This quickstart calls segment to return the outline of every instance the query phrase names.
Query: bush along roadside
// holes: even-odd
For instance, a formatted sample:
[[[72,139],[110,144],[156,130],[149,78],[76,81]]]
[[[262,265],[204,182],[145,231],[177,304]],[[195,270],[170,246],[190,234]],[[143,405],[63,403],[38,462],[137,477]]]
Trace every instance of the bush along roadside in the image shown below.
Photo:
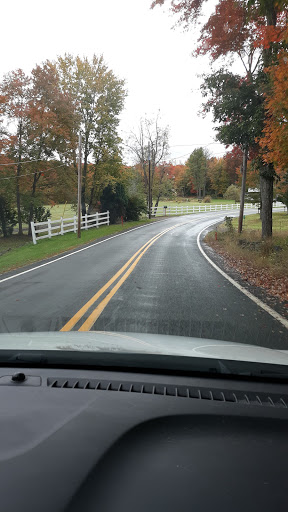
[[[240,236],[237,232],[237,219],[226,217],[225,222],[207,234],[203,241],[222,257],[226,265],[232,269],[240,273],[241,277],[252,285],[262,288],[267,294],[280,300],[288,309],[288,217],[286,213],[277,213],[273,215],[274,231],[273,239],[263,240],[261,237],[261,227],[260,222],[258,230],[258,222],[259,216],[253,215],[246,216],[244,229]],[[217,236],[214,235],[217,230]]]

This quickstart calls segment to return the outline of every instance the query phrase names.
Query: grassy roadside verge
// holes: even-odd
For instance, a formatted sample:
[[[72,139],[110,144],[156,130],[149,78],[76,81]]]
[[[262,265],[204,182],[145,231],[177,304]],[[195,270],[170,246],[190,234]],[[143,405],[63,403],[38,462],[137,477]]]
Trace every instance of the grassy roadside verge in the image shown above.
[[[217,241],[215,238],[215,230],[211,231],[205,238],[205,242],[215,251],[223,257],[226,264],[239,272],[242,278],[251,284],[262,288],[270,295],[277,298],[282,301],[287,302],[288,308],[288,216],[286,212],[273,213],[273,238],[264,242],[261,238],[261,222],[258,214],[245,217],[243,232],[239,235],[237,231],[238,218],[232,219],[232,228],[230,228],[224,223],[217,227]]]
[[[97,240],[101,238],[126,231],[131,228],[147,224],[156,220],[154,219],[150,220],[145,220],[126,222],[123,227],[119,225],[102,226],[98,228],[92,228],[86,231],[84,230],[81,231],[81,239],[77,239],[77,234],[73,233],[68,233],[63,236],[56,236],[49,239],[43,239],[38,241],[36,245],[33,244],[30,237],[26,236],[21,238],[12,236],[7,239],[0,238],[0,273],[6,272],[35,262],[43,260]]]

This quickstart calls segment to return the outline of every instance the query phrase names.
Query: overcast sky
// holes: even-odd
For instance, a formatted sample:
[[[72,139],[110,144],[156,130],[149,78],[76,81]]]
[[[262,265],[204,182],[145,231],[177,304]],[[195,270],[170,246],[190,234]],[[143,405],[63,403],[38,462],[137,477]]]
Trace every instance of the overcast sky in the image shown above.
[[[77,2],[73,0],[51,0],[41,3],[37,0],[16,0],[12,3],[6,2],[2,4],[1,15],[2,21],[0,35],[2,54],[0,69],[1,75],[18,67],[30,72],[34,65],[48,59],[52,60],[66,52],[90,57],[94,54],[103,54],[105,61],[118,77],[125,79],[128,92],[125,109],[122,114],[120,127],[123,140],[132,128],[137,126],[140,118],[146,116],[151,117],[160,110],[163,125],[170,125],[170,136],[171,158],[184,162],[195,147],[207,145],[211,155],[220,156],[225,152],[225,148],[216,142],[211,116],[204,119],[197,114],[201,106],[200,79],[197,75],[210,70],[208,59],[190,57],[196,37],[192,32],[184,32],[179,28],[172,30],[175,20],[167,11],[161,8],[150,9],[151,0],[82,0]]]

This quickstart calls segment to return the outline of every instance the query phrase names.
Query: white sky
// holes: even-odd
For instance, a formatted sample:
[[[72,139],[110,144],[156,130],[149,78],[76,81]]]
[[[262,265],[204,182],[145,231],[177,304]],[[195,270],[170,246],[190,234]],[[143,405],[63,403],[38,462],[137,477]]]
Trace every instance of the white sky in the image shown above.
[[[150,117],[160,109],[163,125],[170,125],[170,136],[171,158],[184,162],[195,147],[202,146],[207,144],[211,155],[220,156],[225,152],[225,147],[216,142],[211,116],[204,119],[197,115],[201,105],[200,80],[196,74],[210,71],[208,59],[200,58],[196,59],[191,57],[195,35],[191,32],[184,32],[178,27],[172,30],[175,20],[165,9],[157,7],[150,11],[151,0],[82,0],[77,2],[73,0],[50,0],[44,3],[37,0],[14,0],[14,3],[6,2],[2,4],[0,40],[2,51],[0,75],[16,68],[21,68],[28,73],[36,65],[47,59],[52,60],[66,52],[91,57],[94,52],[98,55],[102,53],[107,64],[119,78],[125,79],[128,92],[125,109],[121,116],[120,132],[124,140],[129,130],[136,127],[141,116]]]

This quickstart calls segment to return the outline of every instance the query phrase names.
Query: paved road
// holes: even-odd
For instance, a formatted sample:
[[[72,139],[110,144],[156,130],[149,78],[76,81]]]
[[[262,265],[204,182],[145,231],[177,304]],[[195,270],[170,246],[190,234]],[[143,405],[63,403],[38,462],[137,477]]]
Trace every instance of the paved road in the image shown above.
[[[129,232],[75,253],[59,260],[8,280],[2,280],[14,274],[1,275],[0,280],[0,332],[68,330],[100,330],[185,335],[232,341],[275,348],[287,349],[288,334],[285,327],[238,290],[209,264],[200,252],[197,243],[197,234],[214,220],[223,218],[223,212],[198,214],[171,218]]]

